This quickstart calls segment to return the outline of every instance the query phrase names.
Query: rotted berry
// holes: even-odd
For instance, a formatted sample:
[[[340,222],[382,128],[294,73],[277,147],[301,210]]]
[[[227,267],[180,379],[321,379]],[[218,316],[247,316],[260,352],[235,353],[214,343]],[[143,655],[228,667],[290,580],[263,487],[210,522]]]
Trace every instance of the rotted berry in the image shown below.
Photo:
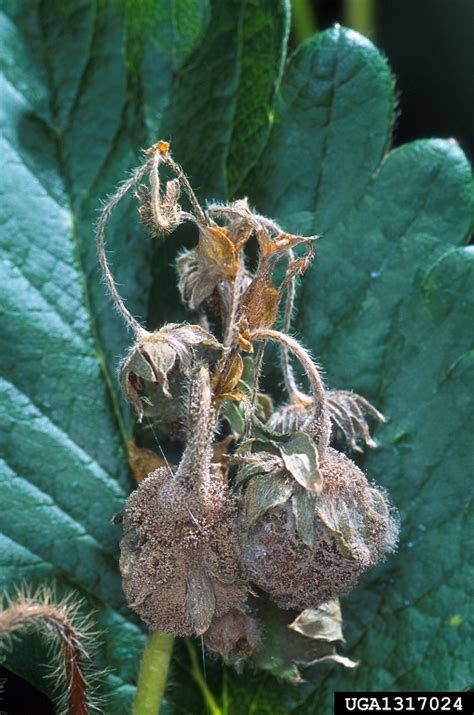
[[[229,663],[236,663],[251,656],[261,646],[261,632],[257,621],[251,616],[241,610],[234,609],[221,616],[214,617],[209,628],[204,635],[204,642],[207,648],[219,654]]]
[[[319,467],[322,477],[322,491],[318,495],[311,494],[300,487],[284,502],[265,511],[249,534],[244,560],[249,580],[268,593],[279,607],[300,609],[313,607],[352,590],[361,574],[374,565],[396,546],[398,529],[397,518],[384,493],[369,483],[361,470],[346,456],[329,447],[322,456]]]
[[[129,604],[152,628],[179,635],[200,635],[208,629],[214,617],[222,616],[234,608],[242,608],[247,593],[240,575],[241,547],[239,539],[241,528],[237,506],[223,478],[220,465],[212,464],[213,415],[208,371],[202,367],[191,381],[188,407],[190,416],[187,444],[176,472],[168,467],[159,468],[147,477],[129,499],[123,514],[123,534],[120,562],[124,590]]]

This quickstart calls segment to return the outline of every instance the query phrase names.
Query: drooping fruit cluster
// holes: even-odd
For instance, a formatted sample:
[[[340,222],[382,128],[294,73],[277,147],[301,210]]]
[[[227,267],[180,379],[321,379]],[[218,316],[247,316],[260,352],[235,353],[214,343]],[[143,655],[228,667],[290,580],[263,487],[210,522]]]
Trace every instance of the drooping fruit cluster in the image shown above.
[[[365,399],[347,390],[326,390],[317,367],[306,349],[289,335],[296,283],[313,259],[315,237],[301,237],[284,232],[276,223],[252,211],[246,200],[201,207],[181,167],[172,159],[167,142],[161,141],[145,152],[145,161],[110,199],[99,221],[97,238],[100,263],[110,292],[137,339],[120,366],[121,389],[139,416],[184,445],[178,466],[165,465],[150,473],[130,497],[124,510],[120,565],[128,604],[153,628],[179,635],[203,635],[206,646],[232,661],[247,657],[261,645],[261,608],[257,616],[251,604],[257,587],[281,609],[311,609],[303,619],[305,623],[323,617],[326,631],[329,615],[340,613],[333,600],[351,591],[360,575],[396,547],[397,518],[384,492],[368,482],[364,474],[347,456],[330,446],[332,434],[346,439],[352,449],[361,450],[361,442],[373,447],[366,415],[382,422],[383,416]],[[133,318],[118,293],[106,257],[104,242],[106,222],[115,204],[147,175],[149,184],[136,187],[140,218],[154,236],[168,233],[185,220],[193,222],[199,231],[196,247],[178,256],[178,289],[194,323],[170,324],[150,333]],[[274,411],[271,399],[258,391],[267,342],[278,344],[289,403]],[[289,356],[301,363],[311,386],[310,396],[300,391]],[[248,248],[254,242],[260,258],[253,273],[248,267]],[[159,181],[162,165],[175,174],[163,190]],[[182,191],[187,195],[189,211],[179,204]],[[274,329],[283,305],[283,329]]]

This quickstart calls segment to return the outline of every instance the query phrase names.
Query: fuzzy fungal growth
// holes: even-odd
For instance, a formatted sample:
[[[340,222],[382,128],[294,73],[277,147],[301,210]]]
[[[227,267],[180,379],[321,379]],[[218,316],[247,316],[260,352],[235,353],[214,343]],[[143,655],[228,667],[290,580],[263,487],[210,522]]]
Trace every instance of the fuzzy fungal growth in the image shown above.
[[[330,445],[346,441],[352,451],[377,446],[369,432],[369,420],[383,422],[383,415],[364,398],[348,390],[327,390],[312,354],[290,334],[297,284],[314,258],[317,236],[304,237],[285,232],[277,223],[255,212],[244,198],[232,203],[201,206],[182,168],[173,160],[168,143],[162,140],[145,151],[144,161],[108,200],[97,225],[97,247],[104,280],[116,306],[135,338],[119,369],[122,393],[135,409],[139,422],[146,416],[158,430],[182,443],[182,455],[176,468],[148,450],[135,445],[135,473],[140,484],[127,501],[121,520],[123,526],[120,565],[127,602],[151,628],[177,635],[202,635],[205,646],[232,663],[248,657],[271,640],[273,617],[281,623],[292,616],[278,609],[306,609],[303,620],[324,616],[325,629],[342,634],[339,616],[333,618],[327,602],[349,592],[363,573],[396,547],[397,519],[385,493],[373,485],[350,459]],[[165,325],[151,333],[132,316],[119,294],[105,252],[105,229],[113,208],[130,191],[135,191],[139,216],[152,238],[169,234],[182,222],[192,222],[197,228],[196,246],[177,253],[177,287],[191,322]],[[280,350],[282,373],[289,401],[274,411],[271,398],[258,390],[268,342]],[[303,393],[293,370],[293,361],[298,363],[311,389]],[[298,662],[313,661],[314,643]],[[254,601],[253,587],[258,588],[266,609]],[[349,662],[331,650],[331,658],[342,664]],[[315,649],[327,659],[327,643]],[[154,466],[146,476],[142,463]]]
[[[238,514],[235,501],[231,496],[218,467],[211,463],[214,415],[212,406],[208,370],[202,366],[190,381],[188,411],[190,421],[186,447],[176,472],[165,466],[151,473],[130,497],[123,516],[124,536],[121,545],[120,564],[125,592],[130,606],[153,628],[180,635],[200,635],[207,630],[214,616],[221,616],[244,602],[246,591],[240,577],[240,546],[238,536]]]
[[[215,616],[204,636],[204,643],[208,649],[217,653],[223,657],[226,662],[236,663],[251,656],[261,645],[261,629],[255,618],[240,610],[234,609],[221,616]]]
[[[360,575],[374,565],[387,553],[395,549],[397,538],[397,520],[383,492],[369,484],[363,472],[343,454],[329,448],[319,466],[322,477],[322,491],[315,499],[309,500],[300,488],[282,504],[269,509],[264,513],[250,533],[245,555],[245,564],[250,580],[269,594],[279,607],[296,609],[314,608],[331,599],[346,594],[353,589]],[[301,524],[302,500],[310,501],[307,521]]]

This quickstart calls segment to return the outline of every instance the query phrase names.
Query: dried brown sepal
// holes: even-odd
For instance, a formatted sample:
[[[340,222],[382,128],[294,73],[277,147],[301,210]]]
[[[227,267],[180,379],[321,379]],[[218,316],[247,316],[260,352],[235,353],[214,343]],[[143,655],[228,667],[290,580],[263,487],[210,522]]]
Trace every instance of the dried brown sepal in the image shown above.
[[[345,390],[336,390],[327,392],[327,399],[328,409],[331,420],[336,428],[345,438],[354,451],[363,451],[357,442],[361,441],[369,447],[377,447],[376,443],[371,437],[367,421],[365,415],[368,414],[376,420],[381,422],[385,422],[384,416],[366,399],[354,392]]]
[[[270,328],[275,322],[278,315],[278,309],[280,298],[280,292],[274,285],[270,276],[261,270],[252,281],[242,296],[240,308],[242,317],[246,319],[250,329],[265,328]]]
[[[225,227],[215,226],[206,226],[201,229],[199,241],[196,251],[198,260],[204,265],[213,265],[216,273],[218,272],[221,277],[230,280],[234,280],[239,267],[238,254],[236,247],[228,235],[228,231]]]
[[[342,630],[342,616],[339,599],[334,599],[321,604],[315,609],[306,609],[300,613],[294,621],[289,626],[289,628],[307,637],[331,642],[344,640]]]
[[[237,388],[242,376],[244,365],[241,355],[238,352],[233,354],[230,358],[222,358],[220,362],[217,366],[212,379],[212,388],[216,405],[225,400],[240,401],[245,397],[245,393]]]
[[[160,193],[160,187],[153,182],[151,190],[145,185],[141,184],[137,189],[135,195],[139,204],[138,210],[142,223],[149,229],[153,236],[158,236],[172,232],[176,228],[183,222],[184,218],[179,202],[180,196],[180,187],[178,179],[172,179],[166,183],[166,188],[164,194]]]
[[[336,650],[336,645],[344,641],[342,630],[342,616],[340,606],[339,599],[334,599],[314,608],[305,609],[289,626],[290,629],[305,637],[321,643],[333,644],[332,652],[326,654],[316,658],[311,659],[300,664],[305,666],[312,665],[323,662],[334,662],[349,668],[353,668],[357,666],[357,662],[339,654]]]
[[[280,608],[314,608],[324,602],[347,593],[353,588],[361,574],[374,565],[387,553],[395,549],[398,531],[397,519],[383,492],[369,484],[360,469],[343,454],[329,448],[321,459],[320,467],[323,478],[323,488],[315,503],[314,522],[314,547],[308,546],[298,532],[295,514],[291,503],[287,502],[265,512],[251,533],[245,555],[245,563],[250,580],[269,594]]]
[[[278,432],[287,433],[301,431],[308,418],[309,412],[312,402],[311,398],[308,398],[308,404],[300,402],[286,405],[273,412],[268,421],[268,427]]]
[[[130,497],[124,512],[120,565],[124,589],[129,605],[153,628],[177,635],[200,635],[207,630],[214,616],[220,616],[235,608],[242,608],[247,592],[240,575],[241,548],[239,538],[239,515],[237,505],[222,477],[220,466],[212,463],[212,449],[215,418],[208,372],[203,366],[190,381],[187,409],[189,420],[186,448],[176,471],[161,467],[150,475]]]
[[[250,330],[255,330],[261,328],[271,328],[277,319],[280,300],[292,277],[298,275],[306,270],[314,254],[310,240],[305,238],[282,233],[273,238],[269,235],[268,231],[262,228],[256,231],[256,235],[261,251],[261,260],[257,271],[241,298],[240,309],[240,314],[247,322]],[[282,284],[278,289],[274,284],[272,277],[273,270],[278,259],[287,255],[290,249],[303,242],[310,246],[307,256],[291,261]]]
[[[276,236],[272,237],[266,228],[262,227],[256,231],[256,236],[260,249],[262,258],[267,259],[271,256],[276,258],[276,254],[286,254],[295,247],[303,243],[308,245],[313,241],[317,240],[318,236],[310,237],[304,237],[290,234],[280,231]]]
[[[366,414],[378,421],[384,422],[385,418],[369,401],[356,393],[345,390],[326,391],[326,398],[327,412],[331,422],[338,432],[343,436],[354,451],[362,452],[360,442],[372,448],[377,446],[376,442],[371,437],[367,420]],[[301,431],[311,412],[313,399],[299,392],[294,402],[281,408],[273,413],[269,419],[269,426],[273,429],[280,432],[288,432]]]

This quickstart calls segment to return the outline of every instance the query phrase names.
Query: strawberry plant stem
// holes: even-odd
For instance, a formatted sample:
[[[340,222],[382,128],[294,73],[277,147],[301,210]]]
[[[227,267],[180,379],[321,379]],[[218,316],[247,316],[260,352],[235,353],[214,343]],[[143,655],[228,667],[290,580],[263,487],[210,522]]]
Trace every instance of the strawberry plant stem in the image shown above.
[[[168,671],[172,652],[174,637],[169,634],[156,631],[151,634],[146,645],[141,663],[136,695],[133,710],[133,715],[158,715],[163,694],[165,689]]]

